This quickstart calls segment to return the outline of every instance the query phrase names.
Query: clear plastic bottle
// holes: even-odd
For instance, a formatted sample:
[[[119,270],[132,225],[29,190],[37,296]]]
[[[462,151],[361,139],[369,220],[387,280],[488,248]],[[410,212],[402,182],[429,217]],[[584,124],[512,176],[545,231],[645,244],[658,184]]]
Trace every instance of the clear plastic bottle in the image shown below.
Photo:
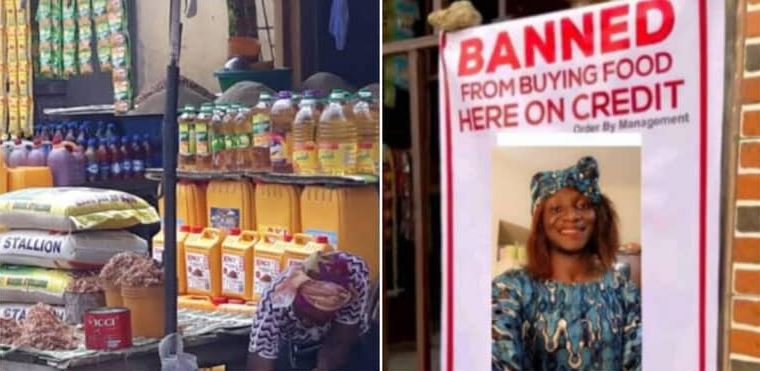
[[[120,137],[111,137],[109,140],[109,145],[108,149],[111,154],[111,177],[114,179],[124,179],[124,173],[122,167],[122,153],[120,148],[121,146],[121,141]]]
[[[316,141],[316,127],[320,117],[320,113],[317,106],[317,100],[312,91],[306,91],[299,105],[300,107],[294,119],[292,136],[293,140],[293,161],[294,172],[298,174],[309,175],[317,174],[319,170],[319,165]]]
[[[135,177],[143,177],[150,155],[150,148],[149,137],[143,137],[142,141],[139,135],[135,134],[132,139],[132,172]]]
[[[271,112],[270,149],[270,156],[272,167],[272,171],[276,173],[293,173],[292,154],[292,125],[297,111],[296,107],[293,103],[291,93],[286,91],[280,91],[277,96],[277,100],[273,103]]]
[[[348,175],[354,173],[356,164],[357,132],[355,123],[347,118],[347,114],[345,106],[345,92],[332,91],[329,103],[321,115],[317,130],[318,155],[321,172],[328,175]]]
[[[178,168],[181,170],[192,170],[194,166],[194,155],[191,144],[191,128],[195,119],[195,108],[187,104],[183,109],[181,114],[178,119],[179,145]]]
[[[133,160],[132,150],[131,143],[129,136],[123,136],[121,140],[121,147],[120,147],[122,166],[122,170],[124,178],[131,178],[134,176],[134,172],[132,168]]]
[[[379,109],[371,91],[363,90],[358,92],[359,99],[353,107],[354,119],[356,124],[358,135],[357,168],[357,173],[364,174],[372,174],[377,175],[379,171]]]
[[[195,134],[195,144],[196,148],[195,155],[195,170],[202,171],[207,171],[212,169],[212,156],[210,144],[210,122],[213,111],[212,105],[204,104],[196,117],[194,126]]]
[[[241,105],[238,109],[234,119],[235,133],[237,136],[237,141],[236,164],[237,169],[243,171],[251,169],[253,159],[252,155],[251,126],[251,110]]]
[[[211,147],[212,159],[212,169],[216,171],[222,171],[226,170],[226,165],[227,163],[225,141],[226,137],[223,123],[224,113],[222,105],[216,105],[213,109],[209,127]]]
[[[261,93],[257,105],[253,108],[251,117],[252,135],[252,163],[251,170],[258,172],[271,171],[270,147],[271,107],[271,101],[272,97],[266,93]]]
[[[98,139],[92,138],[88,140],[87,150],[85,151],[86,171],[86,178],[88,182],[93,182],[98,180],[99,176],[99,167],[97,155]]]
[[[222,120],[222,128],[225,138],[225,169],[233,171],[239,170],[237,166],[238,142],[238,137],[236,131],[236,126],[235,119],[239,106],[235,104],[224,106],[224,114]]]

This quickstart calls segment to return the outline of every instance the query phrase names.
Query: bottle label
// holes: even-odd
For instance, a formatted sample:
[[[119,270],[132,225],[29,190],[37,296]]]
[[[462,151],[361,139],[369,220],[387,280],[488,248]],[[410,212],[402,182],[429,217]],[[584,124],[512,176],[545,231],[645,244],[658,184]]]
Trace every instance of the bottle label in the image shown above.
[[[123,169],[124,173],[128,173],[131,172],[132,165],[132,161],[127,159],[122,162],[122,171]]]
[[[263,257],[254,257],[254,292],[259,295],[262,295],[280,273],[280,265],[279,260]]]
[[[242,256],[230,254],[223,254],[222,259],[223,281],[223,291],[226,292],[239,294],[243,294],[245,290],[246,275],[245,268],[245,262]]]
[[[247,149],[251,147],[251,139],[249,135],[250,134],[239,134],[238,137],[238,147],[236,148],[243,149]]]
[[[377,174],[379,171],[379,148],[377,143],[371,142],[359,143],[357,155],[357,168],[359,172],[367,174]]]
[[[216,135],[212,138],[211,143],[211,149],[212,153],[214,153],[222,151],[225,149],[225,137],[221,135]]]
[[[210,282],[210,269],[208,256],[204,254],[192,253],[186,253],[187,283],[189,288],[205,291],[210,291],[211,287]]]
[[[132,165],[133,165],[132,168],[135,173],[141,173],[143,172],[145,167],[144,165],[144,161],[140,160],[133,160]]]
[[[89,161],[87,164],[87,168],[86,166],[88,176],[92,178],[93,177],[97,177],[97,176],[99,172],[99,167],[97,162],[95,161]]]
[[[121,167],[122,163],[121,161],[116,161],[111,164],[111,171],[114,176],[116,176],[120,175],[122,171]]]
[[[238,136],[235,134],[229,134],[224,137],[225,142],[225,148],[228,149],[234,149],[238,148]]]
[[[107,179],[110,175],[111,168],[110,164],[106,162],[103,162],[99,164],[99,174],[102,179]]]
[[[191,154],[190,147],[190,134],[188,125],[185,123],[179,125],[179,151],[181,155],[187,155]]]
[[[305,143],[298,143],[294,145],[293,160],[294,169],[296,173],[309,173],[317,171],[319,162],[318,159],[318,155],[316,145],[312,142],[307,142]]]
[[[272,133],[271,135],[269,149],[270,147],[270,158],[273,164],[277,162],[284,163],[286,158],[286,150],[285,137],[278,133]]]
[[[345,156],[341,147],[338,143],[325,142],[319,144],[318,155],[319,164],[322,170],[329,171],[338,171],[344,169],[344,160]]]
[[[196,124],[195,127],[196,133],[195,137],[196,137],[196,153],[200,155],[205,155],[209,153],[209,148],[208,143],[209,137],[208,128],[206,124]]]
[[[268,148],[270,144],[270,120],[268,116],[263,114],[258,114],[253,116],[252,122],[253,142],[253,147],[263,147]]]

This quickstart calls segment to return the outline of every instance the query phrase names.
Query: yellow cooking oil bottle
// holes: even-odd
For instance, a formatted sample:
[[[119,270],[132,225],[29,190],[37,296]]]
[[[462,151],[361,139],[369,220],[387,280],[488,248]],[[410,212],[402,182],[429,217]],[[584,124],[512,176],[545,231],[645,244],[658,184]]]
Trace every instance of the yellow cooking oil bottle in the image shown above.
[[[177,249],[176,254],[176,268],[178,283],[178,294],[182,294],[186,293],[185,266],[184,250],[186,240],[191,233],[191,229],[189,225],[181,225],[176,236]],[[152,238],[152,256],[155,261],[162,263],[163,261],[163,253],[165,249],[164,231],[163,229]]]
[[[253,300],[258,302],[272,283],[282,270],[283,266],[282,262],[285,251],[284,237],[275,233],[261,233],[261,241],[254,247],[253,270]]]
[[[244,180],[220,180],[214,179],[209,184],[206,193],[206,201],[208,224],[209,227],[216,228],[228,233],[231,228],[237,228],[241,230],[253,230],[255,225],[254,206],[254,189],[251,182]]]
[[[236,298],[246,300],[252,300],[253,284],[253,262],[254,248],[260,238],[258,233],[254,231],[242,231],[237,228],[233,228],[225,239],[222,245],[222,296],[229,298]]]
[[[362,174],[378,175],[379,170],[379,110],[370,90],[360,90],[358,93],[359,101],[353,106],[353,110],[358,134],[357,169],[357,173]]]
[[[293,154],[292,152],[294,172],[297,174],[308,175],[317,174],[319,169],[318,155],[316,141],[316,126],[319,121],[320,113],[317,104],[315,93],[309,90],[305,92],[303,98],[299,104],[299,109],[295,117],[293,124]]]
[[[216,297],[221,296],[221,246],[225,236],[225,232],[219,229],[213,228],[205,228],[200,235],[186,242],[185,247],[186,273],[187,271],[187,293],[193,295],[206,295]]]
[[[318,149],[318,158],[320,169],[320,173],[334,176],[353,174],[355,170],[358,138],[355,122],[351,120],[346,111],[345,106],[346,94],[341,91],[333,91],[330,95],[329,103],[321,114],[316,133]]]
[[[371,278],[377,278],[379,274],[379,226],[378,193],[374,187],[349,187],[337,188],[317,186],[306,186],[301,195],[301,226],[303,233],[315,236],[327,236],[330,245],[337,250],[345,251],[363,258],[369,266]],[[355,222],[362,219],[362,223]]]
[[[286,246],[284,258],[284,267],[286,269],[294,265],[302,264],[306,260],[308,256],[317,252],[324,252],[333,251],[326,236],[317,236],[317,237],[306,234],[295,234],[293,237],[293,242],[288,246]]]
[[[266,233],[272,232],[283,236],[287,234],[293,234],[300,231],[299,194],[299,190],[296,186],[281,184],[257,184],[255,192],[256,216],[256,228],[259,232]]]

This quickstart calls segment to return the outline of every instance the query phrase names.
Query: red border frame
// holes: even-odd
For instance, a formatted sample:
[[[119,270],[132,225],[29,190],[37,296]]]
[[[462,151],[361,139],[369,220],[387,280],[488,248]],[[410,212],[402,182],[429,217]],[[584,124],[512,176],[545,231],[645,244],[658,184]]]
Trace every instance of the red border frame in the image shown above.
[[[698,282],[699,290],[698,316],[699,320],[698,331],[698,360],[699,370],[706,371],[706,268],[707,186],[708,114],[707,103],[708,80],[707,37],[707,0],[699,0],[698,18],[699,38],[699,84],[700,88],[699,99],[699,111],[700,115],[699,126],[699,230],[698,234],[699,272]],[[453,195],[452,154],[451,147],[452,140],[449,89],[446,64],[443,55],[447,42],[446,33],[442,33],[440,40],[439,53],[442,67],[444,87],[445,133],[446,198],[447,203],[445,228],[447,232],[446,241],[446,270],[448,276],[444,277],[446,284],[446,334],[445,365],[447,371],[453,371],[454,351],[454,339],[453,335],[454,317],[454,278],[453,251],[454,241],[453,216],[454,208]]]

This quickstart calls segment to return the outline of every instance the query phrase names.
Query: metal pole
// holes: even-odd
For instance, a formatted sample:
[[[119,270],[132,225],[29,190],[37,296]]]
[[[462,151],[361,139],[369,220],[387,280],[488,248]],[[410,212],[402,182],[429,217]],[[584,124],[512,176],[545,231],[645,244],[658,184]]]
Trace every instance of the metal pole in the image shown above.
[[[178,145],[178,128],[176,123],[178,99],[179,59],[181,39],[180,0],[171,0],[170,7],[170,36],[171,58],[167,67],[166,88],[167,89],[163,125],[163,172],[164,210],[164,237],[165,247],[163,255],[165,282],[165,333],[169,335],[177,332],[177,290],[176,257],[176,188],[177,178],[176,173]]]

